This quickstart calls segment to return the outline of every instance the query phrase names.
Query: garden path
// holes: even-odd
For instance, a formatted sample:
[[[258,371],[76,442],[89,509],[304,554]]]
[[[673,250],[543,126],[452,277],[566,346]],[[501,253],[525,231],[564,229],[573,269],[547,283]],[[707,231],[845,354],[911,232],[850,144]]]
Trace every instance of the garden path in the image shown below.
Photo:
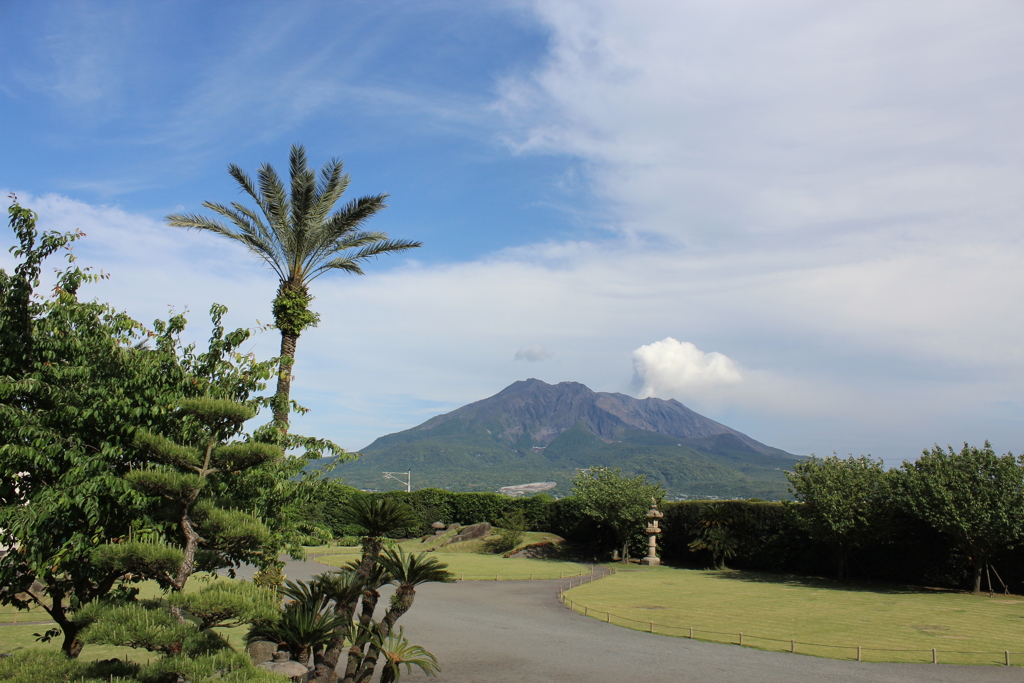
[[[402,681],[435,681],[439,683],[620,683],[627,680],[653,683],[791,683],[795,682],[866,683],[981,683],[1024,680],[1020,667],[858,663],[817,658],[643,633],[603,623],[568,610],[557,599],[558,588],[569,580],[540,580],[536,581],[473,581],[450,584],[428,584],[418,588],[415,607],[400,620],[410,640],[436,655],[444,668],[439,677],[431,679],[415,670]],[[314,562],[291,562],[284,571],[293,579],[307,579],[329,568]]]

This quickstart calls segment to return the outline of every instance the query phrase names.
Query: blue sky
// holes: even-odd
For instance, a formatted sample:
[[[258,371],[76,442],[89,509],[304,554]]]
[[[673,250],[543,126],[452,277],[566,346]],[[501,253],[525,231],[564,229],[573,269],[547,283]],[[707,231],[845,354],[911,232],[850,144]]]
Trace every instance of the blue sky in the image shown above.
[[[145,321],[188,308],[194,336],[203,338],[205,312],[214,301],[228,305],[233,326],[265,321],[276,284],[269,270],[224,240],[165,227],[162,216],[238,198],[225,167],[233,162],[252,173],[265,161],[284,171],[291,143],[304,143],[315,166],[340,156],[353,177],[348,196],[388,192],[390,206],[370,224],[394,237],[422,240],[424,248],[369,264],[367,277],[326,276],[313,283],[323,323],[300,339],[293,395],[313,410],[295,426],[353,449],[528,378],[581,382],[596,390],[672,398],[769,444],[796,453],[873,454],[895,464],[932,445],[990,440],[999,451],[1024,450],[1024,349],[1020,308],[1024,182],[1024,10],[1017,2],[640,2],[514,2],[0,2],[0,187],[40,213],[43,228],[85,230],[80,259],[113,275],[90,292]],[[269,357],[278,342],[271,332],[254,341],[252,351]]]

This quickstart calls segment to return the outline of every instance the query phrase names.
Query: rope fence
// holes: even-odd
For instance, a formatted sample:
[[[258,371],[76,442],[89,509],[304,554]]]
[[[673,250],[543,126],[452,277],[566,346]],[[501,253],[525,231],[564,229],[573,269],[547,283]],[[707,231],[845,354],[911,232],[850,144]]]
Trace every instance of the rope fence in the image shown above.
[[[927,649],[913,649],[870,647],[859,645],[837,645],[767,637],[740,632],[727,632],[660,624],[650,620],[640,620],[613,613],[609,610],[596,608],[568,598],[565,591],[614,573],[614,568],[602,567],[603,573],[594,572],[575,583],[570,581],[568,585],[559,589],[557,596],[561,603],[579,614],[612,624],[650,633],[776,651],[821,656],[836,659],[847,659],[853,661],[876,661],[880,662],[903,661],[938,664],[996,664],[1005,666],[1024,665],[1024,652],[1004,651],[963,651],[933,648]],[[897,660],[892,657],[867,657],[868,653],[897,653],[908,656]]]

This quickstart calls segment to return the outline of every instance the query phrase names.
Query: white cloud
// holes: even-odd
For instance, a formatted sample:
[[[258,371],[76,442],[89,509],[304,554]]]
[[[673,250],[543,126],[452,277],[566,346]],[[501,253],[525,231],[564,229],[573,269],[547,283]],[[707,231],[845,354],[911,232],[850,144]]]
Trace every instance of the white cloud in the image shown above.
[[[664,398],[697,394],[704,390],[722,385],[736,384],[742,381],[742,376],[735,362],[723,354],[716,352],[706,353],[690,342],[682,342],[669,336],[663,340],[639,347],[632,354],[636,382],[639,386],[639,396]]]
[[[538,356],[523,340],[560,351],[534,366],[539,379],[581,381],[596,390],[629,391],[630,350],[655,347],[680,363],[675,370],[643,360],[650,392],[671,394],[760,440],[796,452],[866,452],[899,460],[931,444],[992,439],[998,448],[1021,450],[1024,401],[1024,326],[1017,312],[1024,280],[1020,217],[1024,215],[1023,119],[1024,9],[1017,3],[905,2],[655,2],[634,6],[611,0],[534,4],[534,13],[551,33],[550,54],[534,72],[501,82],[497,106],[508,118],[504,134],[519,153],[551,153],[575,159],[593,201],[573,214],[583,236],[611,226],[607,242],[560,239],[500,251],[478,261],[440,265],[405,264],[361,278],[324,277],[312,289],[324,321],[299,341],[295,396],[315,408],[301,427],[354,448],[522,380],[524,366],[508,358]],[[275,280],[242,250],[208,235],[171,230],[149,216],[47,196],[24,200],[45,216],[45,228],[82,227],[90,236],[79,249],[82,259],[114,274],[93,291],[144,320],[188,304],[196,320],[214,298],[232,307],[232,325],[267,320]],[[260,95],[243,85],[201,121],[193,117],[244,66],[269,57],[255,49],[206,74],[168,115],[182,123],[170,133],[207,140]],[[282,104],[270,112],[274,125],[295,122],[344,92],[334,80],[296,111]],[[315,86],[324,55],[313,52],[270,83],[271,98],[293,77]],[[385,101],[428,117],[445,118],[399,93]],[[262,356],[277,351],[272,332],[254,342]],[[691,339],[690,356],[667,341]],[[718,364],[700,348],[720,350]]]
[[[533,345],[521,348],[515,353],[514,360],[524,360],[530,362],[537,362],[549,358],[553,355],[547,348],[542,345]]]

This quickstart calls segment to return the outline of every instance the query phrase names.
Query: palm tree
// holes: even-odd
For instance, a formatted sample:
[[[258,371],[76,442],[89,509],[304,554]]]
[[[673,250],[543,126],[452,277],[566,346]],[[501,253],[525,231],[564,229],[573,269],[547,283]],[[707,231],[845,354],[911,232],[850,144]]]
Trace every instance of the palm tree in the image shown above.
[[[272,308],[275,324],[281,333],[280,366],[273,406],[275,423],[287,431],[291,383],[297,340],[304,330],[318,322],[319,316],[308,307],[312,299],[308,289],[310,282],[328,271],[337,270],[363,275],[361,263],[372,257],[422,246],[420,242],[389,239],[385,232],[363,232],[360,225],[386,206],[386,194],[360,197],[331,212],[350,182],[340,159],[332,159],[320,169],[319,182],[315,170],[308,168],[305,147],[293,144],[290,153],[290,189],[286,189],[274,168],[265,162],[257,171],[258,188],[244,171],[234,164],[229,165],[228,172],[257,204],[259,212],[233,201],[229,206],[207,201],[203,206],[228,219],[230,224],[195,214],[173,214],[165,217],[170,226],[210,231],[241,243],[279,276],[280,283]]]

